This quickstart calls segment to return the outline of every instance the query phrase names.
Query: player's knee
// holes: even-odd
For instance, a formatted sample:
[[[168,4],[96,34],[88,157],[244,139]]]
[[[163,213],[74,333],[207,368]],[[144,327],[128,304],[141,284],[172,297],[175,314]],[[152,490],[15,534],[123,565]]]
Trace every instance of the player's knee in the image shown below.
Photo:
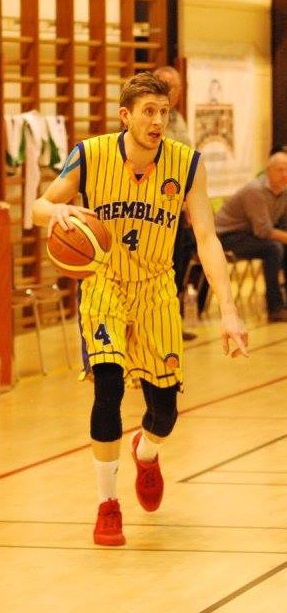
[[[165,409],[154,413],[148,410],[146,412],[143,418],[142,424],[145,430],[159,437],[165,438],[171,433],[174,427],[177,420],[178,413],[176,407],[172,407],[169,411],[166,406]]]
[[[90,430],[92,439],[102,442],[111,442],[122,437],[121,403],[124,393],[124,387],[123,370],[119,365],[113,364],[101,364],[93,367],[95,386],[95,398],[91,413]]]
[[[163,413],[158,413],[153,421],[152,430],[148,430],[155,434],[155,435],[163,438],[168,436],[172,431],[174,427],[177,420],[178,413],[176,408],[174,408],[169,412],[165,410]]]
[[[144,393],[147,409],[142,422],[143,427],[148,431],[160,437],[166,437],[171,433],[177,420],[178,415],[176,398],[177,398],[178,387],[177,385],[167,388],[158,388],[145,381],[142,381],[142,385]]]

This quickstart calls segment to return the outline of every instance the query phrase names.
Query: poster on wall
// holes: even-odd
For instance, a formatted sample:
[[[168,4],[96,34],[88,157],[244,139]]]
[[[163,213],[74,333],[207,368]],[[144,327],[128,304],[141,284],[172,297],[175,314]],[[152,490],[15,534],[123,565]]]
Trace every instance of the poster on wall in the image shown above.
[[[211,198],[231,195],[235,191],[251,180],[253,168],[252,164],[255,140],[254,127],[255,89],[255,72],[252,59],[188,59],[187,66],[187,116],[191,140],[194,147],[203,153],[208,175],[208,193]]]

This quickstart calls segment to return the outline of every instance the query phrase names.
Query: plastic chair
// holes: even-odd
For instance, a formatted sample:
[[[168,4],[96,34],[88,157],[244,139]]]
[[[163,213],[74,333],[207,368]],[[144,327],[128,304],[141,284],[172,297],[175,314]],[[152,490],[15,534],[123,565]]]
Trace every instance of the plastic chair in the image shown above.
[[[55,305],[58,311],[59,316],[61,324],[64,343],[65,352],[68,368],[72,368],[69,352],[66,327],[66,322],[64,306],[61,292],[57,283],[53,283],[51,284],[35,284],[30,287],[30,291],[34,298],[36,303],[39,316],[40,324],[44,321],[44,313],[45,312],[41,313],[41,307],[44,305]]]
[[[36,334],[39,357],[40,365],[43,375],[46,375],[47,373],[44,362],[42,346],[41,341],[41,328],[37,302],[35,296],[30,288],[21,288],[12,290],[11,299],[12,312],[25,309],[30,308],[32,312],[35,325],[35,330]],[[19,375],[16,370],[16,378],[19,379]]]
[[[258,294],[258,283],[259,279],[262,275],[262,261],[257,259],[250,260],[238,258],[232,250],[226,250],[224,253],[229,266],[229,270],[230,280],[234,282],[234,287],[235,291],[234,296],[234,300],[235,304],[242,304],[244,299],[250,301]],[[196,287],[198,296],[203,289],[206,282],[205,276],[197,253],[194,253],[190,260],[188,268],[185,277],[184,286],[186,291],[187,286],[191,276],[193,268],[195,267],[200,270]],[[205,298],[204,311],[208,313],[212,295],[212,290],[209,288]],[[247,281],[250,281],[250,286],[247,293],[244,296],[244,286]],[[257,308],[257,314],[260,314]]]
[[[257,259],[247,259],[239,258],[231,251],[224,252],[228,263],[231,264],[230,275],[230,279],[235,281],[236,285],[236,292],[234,298],[235,303],[242,302],[243,296],[243,288],[245,281],[249,279],[251,283],[246,299],[250,300],[257,294],[257,283],[262,273],[262,261]]]
[[[69,352],[66,328],[66,321],[62,295],[57,283],[51,284],[34,284],[28,287],[18,288],[12,290],[12,310],[30,308],[32,313],[33,319],[31,323],[35,324],[35,329],[37,340],[40,364],[43,375],[47,374],[41,338],[41,331],[45,321],[45,311],[42,307],[50,304],[54,309],[56,306],[56,314],[57,320],[60,319],[62,329],[66,359],[68,368],[72,368]]]

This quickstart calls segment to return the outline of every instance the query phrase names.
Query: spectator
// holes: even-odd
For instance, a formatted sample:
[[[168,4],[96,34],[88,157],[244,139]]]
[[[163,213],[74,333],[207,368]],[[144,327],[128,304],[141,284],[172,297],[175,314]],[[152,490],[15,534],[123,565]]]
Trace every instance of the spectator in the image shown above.
[[[269,322],[287,322],[287,309],[281,289],[279,277],[280,271],[283,267],[286,285],[287,274],[287,153],[283,151],[277,151],[270,155],[265,171],[237,192],[222,205],[215,217],[216,230],[225,250],[232,250],[238,258],[251,259],[262,259],[266,288],[266,300]]]

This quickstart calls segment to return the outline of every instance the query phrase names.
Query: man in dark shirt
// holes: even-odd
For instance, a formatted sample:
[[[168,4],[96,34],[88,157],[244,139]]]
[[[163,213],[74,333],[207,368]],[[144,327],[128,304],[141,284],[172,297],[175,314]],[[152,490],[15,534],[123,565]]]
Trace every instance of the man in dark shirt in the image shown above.
[[[215,217],[216,230],[225,250],[232,250],[238,258],[262,260],[266,286],[266,299],[269,322],[287,321],[287,310],[281,290],[279,279],[280,271],[283,267],[286,284],[287,278],[287,152],[279,151],[270,156],[266,169],[262,174],[235,193],[222,207],[217,213]]]

